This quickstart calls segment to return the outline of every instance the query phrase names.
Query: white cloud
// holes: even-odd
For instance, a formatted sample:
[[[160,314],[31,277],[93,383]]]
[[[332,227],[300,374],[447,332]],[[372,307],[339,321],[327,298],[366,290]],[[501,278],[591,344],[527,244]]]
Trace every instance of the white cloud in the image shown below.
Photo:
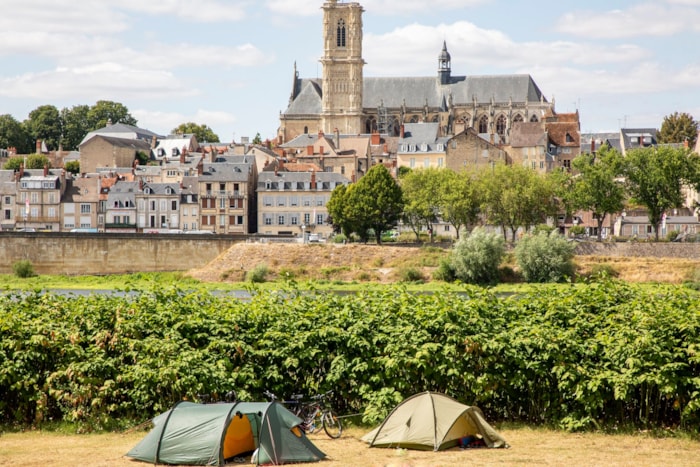
[[[69,68],[61,67],[54,70],[35,73],[27,73],[17,76],[0,79],[0,95],[10,98],[30,98],[48,101],[62,99],[76,99],[82,101],[105,99],[121,100],[128,99],[158,98],[195,95],[199,92],[184,87],[180,81],[171,73],[166,71],[147,71],[131,68],[115,63],[103,63],[95,65]]]
[[[209,126],[219,137],[221,141],[228,141],[232,139],[232,135],[224,134],[220,133],[222,127],[230,127],[239,121],[236,116],[228,112],[207,110],[199,109],[191,114],[187,114],[176,112],[155,111],[143,109],[137,109],[130,112],[138,122],[139,127],[148,129],[161,134],[169,134],[171,130],[183,123],[191,122]]]
[[[557,20],[556,31],[589,38],[614,39],[639,36],[670,36],[686,30],[700,30],[700,11],[690,8],[670,6],[666,6],[660,3],[646,3],[633,6],[625,10],[618,9],[607,11],[579,11],[567,14]],[[697,0],[693,1],[687,0],[682,2],[678,1],[673,3],[687,6],[700,4]]]
[[[173,16],[197,22],[217,22],[240,21],[246,17],[245,6],[251,2],[204,0],[160,0],[156,1],[138,0],[118,0],[112,2],[114,7],[158,16],[165,15]]]
[[[365,0],[360,2],[363,8],[370,14],[380,16],[393,16],[414,15],[420,12],[431,12],[437,10],[461,9],[490,2],[492,0],[434,0],[430,1],[420,0]],[[320,15],[322,11],[322,3],[318,0],[266,0],[266,6],[273,14],[282,15],[307,16]]]
[[[636,62],[649,58],[649,52],[637,46],[625,45],[612,47],[562,41],[552,42],[516,42],[500,31],[479,28],[472,23],[462,21],[451,24],[433,27],[415,24],[399,28],[382,35],[370,34],[365,35],[363,53],[368,64],[366,68],[369,75],[403,75],[432,74],[436,69],[438,56],[444,39],[452,58],[452,69],[454,74],[465,74],[469,75],[500,72],[519,68],[526,69],[547,65],[555,67],[575,66],[586,67],[604,63],[615,64]]]

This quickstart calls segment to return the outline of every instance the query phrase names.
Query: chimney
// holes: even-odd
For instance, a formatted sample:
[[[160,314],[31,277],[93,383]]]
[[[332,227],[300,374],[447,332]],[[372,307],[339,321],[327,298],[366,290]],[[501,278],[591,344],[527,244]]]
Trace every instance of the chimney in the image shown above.
[[[309,156],[313,156],[314,152],[314,149],[312,145],[308,145],[307,148],[307,155]]]
[[[153,135],[151,141],[151,149],[155,149],[157,145],[157,139],[155,135]]]
[[[310,190],[316,190],[316,177],[315,172],[313,169],[311,172]]]
[[[340,134],[338,128],[335,128],[334,130],[334,134],[335,140],[334,142],[336,150],[340,149]]]
[[[43,168],[43,176],[46,177],[48,176],[49,168],[48,169],[48,164],[45,164]]]
[[[319,129],[318,134],[318,138],[320,139],[324,137],[324,134],[322,129]]]
[[[143,191],[144,185],[143,187],[144,183],[143,185],[143,179],[141,178],[139,178],[139,191]]]
[[[183,147],[183,149],[180,153],[180,159],[179,163],[184,165],[186,162],[186,155],[187,149]]]
[[[20,163],[19,172],[19,178],[21,179],[24,175],[24,164],[22,163]]]
[[[400,129],[400,138],[404,138],[405,134],[405,128],[404,124],[401,124]]]
[[[388,154],[388,144],[385,143],[383,146],[383,154]]]
[[[37,138],[35,148],[35,153],[40,154],[41,154],[42,142],[42,140]]]
[[[319,150],[319,154],[322,156],[323,156],[325,152],[324,147],[325,146],[320,146]]]
[[[378,145],[381,143],[380,134],[376,131],[371,134],[371,145],[377,146]]]

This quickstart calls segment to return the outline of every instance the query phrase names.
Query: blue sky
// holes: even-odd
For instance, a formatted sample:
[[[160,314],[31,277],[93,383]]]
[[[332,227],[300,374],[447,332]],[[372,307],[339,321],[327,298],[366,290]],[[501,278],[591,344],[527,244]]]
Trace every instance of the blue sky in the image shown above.
[[[60,109],[104,99],[124,103],[142,127],[165,135],[180,123],[192,121],[210,126],[222,141],[240,140],[241,136],[273,138],[289,98],[295,60],[301,77],[320,77],[322,0],[3,0],[0,21],[0,114],[10,114],[22,122],[34,108],[48,103]],[[452,57],[452,75],[530,74],[550,101],[554,98],[558,112],[580,111],[582,132],[615,131],[622,127],[659,127],[665,116],[679,110],[700,119],[700,55],[695,44],[700,43],[700,0],[599,1],[411,0],[365,0],[363,54],[366,61],[365,76],[435,76],[438,56],[444,39]]]

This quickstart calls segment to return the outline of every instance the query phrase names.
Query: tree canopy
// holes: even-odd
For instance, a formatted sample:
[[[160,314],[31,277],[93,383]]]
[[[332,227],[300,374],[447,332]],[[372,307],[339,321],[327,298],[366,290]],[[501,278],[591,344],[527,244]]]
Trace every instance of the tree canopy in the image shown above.
[[[602,225],[606,216],[623,210],[626,197],[625,185],[620,181],[623,167],[623,157],[619,152],[607,146],[602,146],[596,155],[588,154],[582,155],[573,160],[573,167],[579,173],[573,180],[573,188],[571,192],[572,204],[576,209],[591,211],[593,218],[597,221],[598,233],[598,241],[602,240]]]
[[[12,147],[16,148],[18,154],[23,154],[28,153],[34,149],[34,147],[30,136],[22,124],[11,115],[7,114],[3,115],[0,115],[0,148],[8,148]]]
[[[87,118],[90,126],[90,131],[98,129],[106,126],[109,121],[113,124],[120,123],[133,126],[137,126],[137,121],[129,112],[128,108],[122,104],[112,101],[100,100],[90,108],[87,114]]]
[[[53,105],[43,105],[31,111],[27,120],[25,120],[25,127],[33,141],[42,140],[45,144],[48,150],[56,150],[59,144],[62,132],[62,127],[59,110]]]
[[[665,146],[654,147],[629,150],[624,159],[624,166],[623,170],[626,180],[626,185],[633,202],[639,203],[647,208],[649,220],[654,227],[656,240],[659,239],[659,227],[666,210],[682,206],[684,201],[683,190],[683,185],[689,185],[697,189],[700,184],[700,156],[688,149]]]
[[[31,154],[26,157],[26,162],[25,169],[41,169],[46,166],[51,167],[48,157],[42,154]],[[22,164],[25,164],[25,157],[14,157],[6,161],[3,167],[4,170],[18,170]]]
[[[333,192],[327,206],[328,211],[334,225],[342,230],[346,235],[352,232],[356,233],[362,241],[367,241],[372,231],[376,239],[377,243],[381,243],[381,233],[393,228],[399,219],[403,209],[402,190],[385,167],[380,164],[373,167],[357,182],[347,187],[337,187]]]
[[[690,148],[693,149],[696,143],[699,125],[690,114],[676,112],[665,117],[662,123],[659,133],[659,143],[682,143],[687,141]]]
[[[199,124],[190,122],[180,124],[180,125],[172,130],[171,133],[176,134],[194,134],[199,143],[208,142],[213,143],[217,143],[220,141],[219,136],[215,134],[211,128],[204,124]]]

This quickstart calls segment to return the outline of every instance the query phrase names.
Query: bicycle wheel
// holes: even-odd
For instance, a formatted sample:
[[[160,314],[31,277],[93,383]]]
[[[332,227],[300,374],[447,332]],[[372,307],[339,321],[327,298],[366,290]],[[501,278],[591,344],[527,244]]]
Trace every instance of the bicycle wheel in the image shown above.
[[[333,439],[336,439],[340,437],[342,433],[342,425],[341,421],[338,417],[333,411],[329,410],[330,411],[325,411],[322,415],[322,423],[324,430],[329,437]]]

